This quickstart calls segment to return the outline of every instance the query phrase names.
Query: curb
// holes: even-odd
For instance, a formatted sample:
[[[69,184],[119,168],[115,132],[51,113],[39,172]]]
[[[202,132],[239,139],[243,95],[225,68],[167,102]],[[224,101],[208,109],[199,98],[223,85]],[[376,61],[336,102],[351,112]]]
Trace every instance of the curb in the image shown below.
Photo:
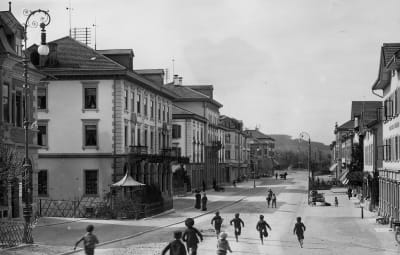
[[[131,235],[116,239],[101,243],[95,246],[98,247],[129,239],[148,233],[152,232],[156,230],[162,229],[179,224],[183,223],[186,221],[184,220],[180,220],[180,221],[172,223],[157,227],[144,231]],[[200,214],[193,217],[191,218],[195,219],[222,209],[233,205],[242,201],[245,197],[244,195],[243,197],[237,200],[225,205],[221,206],[209,211]],[[76,253],[84,250],[83,248],[79,248],[79,249],[72,251],[56,254],[59,255],[67,255]]]
[[[71,223],[78,222],[86,219],[88,218],[80,218],[76,220],[66,221],[64,221],[56,223],[52,223],[41,225],[36,225],[35,228],[45,227],[50,226],[59,225]]]
[[[23,244],[21,245],[20,245],[12,247],[1,249],[0,250],[3,251],[8,251],[12,250],[21,249],[27,247],[29,247],[34,245],[36,244]]]

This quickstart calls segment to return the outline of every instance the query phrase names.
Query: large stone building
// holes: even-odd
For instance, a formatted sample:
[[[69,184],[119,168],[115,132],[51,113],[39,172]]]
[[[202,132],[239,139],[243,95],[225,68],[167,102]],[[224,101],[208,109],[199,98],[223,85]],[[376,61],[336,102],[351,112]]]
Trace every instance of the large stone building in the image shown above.
[[[223,106],[213,98],[213,85],[204,85],[190,86],[182,84],[182,79],[175,75],[173,83],[166,84],[164,87],[178,96],[174,100],[174,104],[178,107],[186,110],[200,116],[206,120],[203,131],[204,154],[204,170],[201,174],[201,183],[205,183],[206,188],[210,187],[215,180],[218,183],[222,182],[222,177],[221,170],[219,165],[220,157],[219,151],[221,150],[223,145],[220,139],[221,131],[219,127],[219,109]]]
[[[220,118],[220,125],[224,128],[225,132],[225,140],[224,144],[225,158],[225,177],[224,181],[231,182],[241,177],[241,176],[248,175],[250,171],[249,170],[250,165],[249,158],[249,154],[247,148],[247,137],[243,130],[243,122],[228,116],[222,115]]]
[[[383,143],[383,159],[382,166],[378,167],[379,175],[379,211],[380,215],[386,216],[396,220],[400,220],[400,131],[400,85],[399,81],[400,77],[399,71],[400,67],[398,59],[400,48],[400,43],[384,43],[381,48],[379,66],[379,71],[378,76],[372,87],[374,93],[383,99],[383,108],[381,120],[383,121],[382,141]],[[378,93],[379,89],[381,92],[380,96]]]
[[[25,178],[22,178],[22,169],[10,170],[10,166],[6,159],[5,150],[14,152],[17,157],[15,160],[23,161],[25,140],[24,129],[25,104],[28,103],[28,120],[33,121],[36,117],[36,86],[39,82],[45,76],[36,70],[34,66],[28,64],[28,101],[26,102],[24,96],[24,76],[22,42],[24,38],[24,28],[13,15],[10,11],[0,11],[0,96],[1,100],[0,109],[0,144],[1,148],[0,157],[0,218],[5,217],[22,217],[22,208],[26,193],[21,191],[26,187]],[[35,128],[31,128],[30,122],[29,127],[29,137],[28,141],[29,155],[33,170],[33,194],[34,208],[36,204],[37,188],[37,183],[38,155],[36,143]],[[20,197],[21,192],[24,194]]]
[[[133,51],[129,49],[97,51],[69,37],[65,37],[49,43],[50,53],[46,59],[40,60],[40,70],[49,74],[54,78],[44,80],[38,90],[38,115],[39,173],[38,177],[39,194],[43,199],[86,200],[99,201],[110,195],[111,185],[127,176],[145,185],[146,192],[156,192],[159,198],[170,201],[172,197],[172,177],[171,166],[176,158],[171,156],[172,114],[172,100],[176,97],[173,93],[163,87],[163,71],[159,69],[145,70],[132,70]],[[150,195],[142,197],[142,203],[151,202]]]

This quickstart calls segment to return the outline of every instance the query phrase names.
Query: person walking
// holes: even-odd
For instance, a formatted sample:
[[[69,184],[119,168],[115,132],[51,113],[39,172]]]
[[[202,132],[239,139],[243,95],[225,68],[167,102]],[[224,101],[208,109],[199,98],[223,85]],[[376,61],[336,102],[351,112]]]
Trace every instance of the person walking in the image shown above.
[[[204,180],[202,182],[202,187],[204,193],[206,190],[206,184]]]
[[[263,239],[264,237],[268,237],[268,233],[267,228],[271,231],[272,230],[269,224],[264,220],[264,216],[262,215],[260,215],[259,218],[260,218],[258,222],[257,221],[256,229],[259,233],[260,238],[262,245],[263,243]]]
[[[276,201],[277,199],[275,193],[272,193],[272,206],[270,207],[275,208],[276,208]]]
[[[275,177],[277,181],[278,178],[278,173],[275,173]]]
[[[206,211],[207,209],[207,203],[208,199],[206,195],[206,193],[204,193],[202,199],[202,211]]]
[[[216,233],[218,239],[220,233],[223,220],[221,216],[220,215],[219,211],[216,211],[214,216],[211,221],[211,225],[215,224],[214,225],[214,226]]]
[[[195,206],[193,206],[197,209],[200,209],[201,207],[201,196],[200,191],[196,189],[195,200]]]
[[[351,199],[352,195],[352,190],[349,186],[347,193],[348,193],[348,195],[349,201]]]
[[[232,251],[230,247],[229,243],[226,239],[227,237],[227,233],[223,232],[221,232],[220,237],[217,243],[217,255],[226,255],[228,250],[231,254],[232,252]]]
[[[296,234],[301,248],[303,248],[304,234],[304,233],[306,229],[305,225],[301,222],[301,217],[297,217],[297,222],[294,227],[293,233]]]
[[[181,240],[182,234],[182,232],[180,231],[175,231],[174,234],[174,238],[176,239],[171,242],[163,249],[162,254],[163,255],[165,255],[169,249],[170,252],[168,253],[171,255],[187,255],[186,249],[184,245]]]
[[[82,240],[84,244],[84,250],[86,255],[94,255],[95,245],[99,243],[98,239],[97,239],[96,235],[93,234],[94,228],[94,226],[92,225],[88,225],[86,228],[87,233],[80,239],[77,241],[74,247],[74,251]]]
[[[236,213],[234,218],[230,221],[230,225],[234,224],[234,232],[236,240],[238,243],[238,238],[241,234],[241,229],[243,225],[244,228],[244,223],[242,219],[239,216],[241,215],[238,213]]]
[[[267,201],[267,205],[269,209],[270,205],[272,199],[272,195],[269,193],[268,192],[266,199]]]
[[[185,243],[186,241],[187,250],[189,255],[197,255],[197,251],[199,240],[200,238],[200,241],[203,241],[203,237],[201,233],[194,226],[194,219],[192,218],[188,218],[185,220],[185,224],[187,228],[184,232],[183,235],[182,239]]]
[[[335,207],[338,207],[338,198],[336,196],[334,200],[335,204]]]

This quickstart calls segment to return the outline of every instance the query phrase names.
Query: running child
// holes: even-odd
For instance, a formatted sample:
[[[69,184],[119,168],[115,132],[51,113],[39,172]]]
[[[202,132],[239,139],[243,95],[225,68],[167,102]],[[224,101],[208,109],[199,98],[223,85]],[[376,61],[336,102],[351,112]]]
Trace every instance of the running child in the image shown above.
[[[184,232],[182,239],[185,243],[186,241],[187,250],[190,255],[196,255],[198,246],[199,240],[203,241],[203,237],[201,233],[197,229],[193,227],[194,223],[194,222],[193,218],[188,218],[185,220],[185,224],[187,228]]]
[[[272,230],[269,224],[264,220],[264,216],[263,215],[259,215],[260,218],[256,226],[256,230],[259,231],[259,234],[262,245],[263,243],[263,239],[264,237],[268,237],[268,233],[267,228],[271,231]]]
[[[181,241],[182,233],[181,231],[175,231],[174,234],[174,238],[176,239],[171,242],[163,249],[162,254],[163,255],[165,255],[169,249],[170,252],[168,253],[171,255],[187,255],[185,246],[184,245]]]
[[[217,245],[217,255],[226,255],[228,250],[231,254],[232,252],[232,251],[229,245],[229,243],[226,239],[227,237],[227,233],[223,232],[221,232],[219,238]]]
[[[304,233],[306,229],[305,225],[301,222],[301,217],[297,217],[297,222],[294,227],[293,233],[296,234],[301,248],[303,248]]]
[[[74,247],[74,251],[82,240],[84,244],[84,250],[86,255],[94,255],[95,245],[99,243],[98,239],[97,239],[96,235],[93,234],[94,226],[92,225],[88,225],[86,228],[87,233],[79,240],[76,243]]]
[[[221,216],[220,215],[219,211],[216,211],[214,216],[211,221],[211,225],[215,224],[214,225],[214,227],[216,232],[217,238],[218,238],[221,231],[221,228],[223,220]]]
[[[236,240],[238,243],[238,236],[240,236],[241,232],[242,225],[244,228],[244,223],[242,219],[239,216],[241,215],[238,213],[236,213],[234,218],[230,221],[230,224],[231,226],[233,222],[234,224],[234,231]]]

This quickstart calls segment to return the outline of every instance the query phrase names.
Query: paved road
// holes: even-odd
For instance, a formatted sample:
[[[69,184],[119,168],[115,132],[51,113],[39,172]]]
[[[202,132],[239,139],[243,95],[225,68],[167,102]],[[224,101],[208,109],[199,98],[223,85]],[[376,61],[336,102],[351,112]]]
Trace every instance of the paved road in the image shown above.
[[[99,246],[96,250],[96,254],[142,254],[160,254],[161,250],[172,237],[172,232],[177,229],[184,229],[183,220],[187,217],[196,217],[194,225],[204,233],[205,241],[199,245],[199,255],[215,254],[216,240],[210,221],[213,215],[212,210],[219,208],[224,221],[223,229],[228,233],[230,242],[234,253],[239,254],[374,254],[400,254],[400,250],[387,226],[377,225],[374,220],[375,214],[365,211],[365,219],[360,219],[360,209],[356,199],[348,200],[344,189],[336,189],[325,192],[326,199],[331,203],[336,195],[339,199],[339,207],[311,207],[306,204],[306,172],[290,173],[288,180],[284,181],[268,178],[258,181],[256,190],[252,188],[252,182],[242,183],[238,189],[228,189],[223,193],[210,192],[209,197],[212,202],[209,207],[209,214],[205,214],[193,208],[193,196],[178,198],[175,212],[152,219],[136,221],[107,221],[82,219],[78,222],[36,228],[36,241],[40,240],[43,244],[26,250],[19,250],[5,254],[56,254],[71,250],[71,245],[82,233],[85,226],[90,223],[95,223],[96,233],[102,242],[120,238],[144,231],[151,231],[135,237],[122,240]],[[268,239],[261,245],[255,227],[259,214],[263,214],[272,228]],[[305,234],[305,244],[303,250],[299,246],[296,238],[292,232],[296,216],[302,216],[307,227]],[[236,212],[240,213],[246,225],[238,243],[234,241],[232,227],[227,224]],[[276,208],[267,208],[265,200],[266,191],[270,187],[277,195],[278,203]]]

